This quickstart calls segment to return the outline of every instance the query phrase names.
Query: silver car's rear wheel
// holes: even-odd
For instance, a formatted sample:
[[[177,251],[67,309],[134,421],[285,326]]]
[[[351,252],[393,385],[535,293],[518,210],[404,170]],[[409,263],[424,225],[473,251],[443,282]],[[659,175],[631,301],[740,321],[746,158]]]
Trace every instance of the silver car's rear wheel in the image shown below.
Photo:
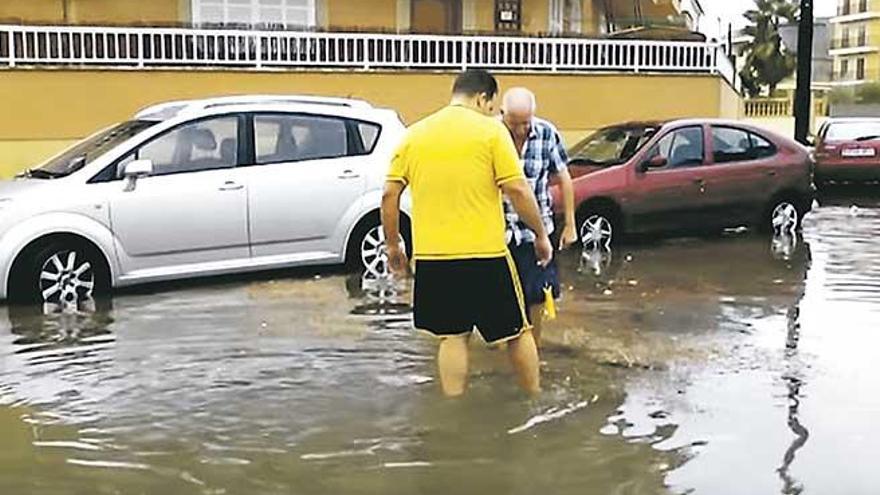
[[[367,275],[375,277],[383,277],[389,274],[388,259],[383,228],[380,225],[367,230],[360,244],[360,256],[363,270]],[[405,239],[401,234],[400,239],[401,244],[405,246]]]

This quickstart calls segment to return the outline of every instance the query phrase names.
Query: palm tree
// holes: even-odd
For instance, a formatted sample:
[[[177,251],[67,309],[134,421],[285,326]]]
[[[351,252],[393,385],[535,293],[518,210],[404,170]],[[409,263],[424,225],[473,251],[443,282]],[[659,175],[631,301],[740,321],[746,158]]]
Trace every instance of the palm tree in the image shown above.
[[[745,66],[740,74],[750,95],[756,96],[764,86],[768,87],[770,95],[774,93],[778,84],[792,74],[796,67],[796,56],[785,51],[778,28],[783,24],[797,21],[799,7],[795,2],[787,0],[755,0],[755,9],[747,11],[744,15],[750,23],[742,32],[752,38],[747,46]]]

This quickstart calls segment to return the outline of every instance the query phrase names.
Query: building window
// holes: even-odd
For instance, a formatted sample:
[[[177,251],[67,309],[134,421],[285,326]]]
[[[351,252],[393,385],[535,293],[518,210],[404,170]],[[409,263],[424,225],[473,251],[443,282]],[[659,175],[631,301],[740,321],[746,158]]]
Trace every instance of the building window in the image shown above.
[[[839,76],[841,80],[847,80],[849,75],[849,61],[847,60],[841,60],[840,65],[840,76]]]
[[[551,34],[574,33],[582,33],[582,11],[581,0],[549,0],[549,30]]]
[[[867,46],[867,26],[863,25],[859,27],[858,36],[858,42],[857,47],[863,47]]]
[[[842,0],[839,9],[839,15],[843,16],[850,15],[851,11],[850,6],[850,0]]]
[[[521,20],[522,0],[496,0],[496,8],[495,29],[499,32],[519,32],[521,29]]]
[[[550,33],[557,34],[562,33],[564,29],[564,0],[549,0],[549,29]]]
[[[567,0],[568,7],[567,8],[569,16],[568,17],[568,31],[574,33],[581,33],[583,25],[582,8],[581,0]]]
[[[860,81],[865,80],[865,58],[859,58],[856,62],[856,80]]]
[[[860,0],[859,7],[859,12],[862,13],[866,13],[868,10],[868,0]]]
[[[316,15],[315,0],[192,0],[193,23],[199,25],[240,26],[271,27],[290,27],[313,28],[316,23]]]
[[[849,48],[851,44],[850,41],[850,32],[849,28],[844,28],[842,32],[841,44],[841,48]]]

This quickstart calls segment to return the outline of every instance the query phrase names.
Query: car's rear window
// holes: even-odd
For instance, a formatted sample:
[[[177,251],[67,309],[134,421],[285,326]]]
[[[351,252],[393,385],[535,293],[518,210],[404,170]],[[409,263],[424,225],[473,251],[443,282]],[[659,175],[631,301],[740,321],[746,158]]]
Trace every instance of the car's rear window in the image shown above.
[[[865,139],[869,138],[880,137],[880,121],[867,121],[863,122],[837,122],[829,124],[824,137],[826,140],[843,141]]]

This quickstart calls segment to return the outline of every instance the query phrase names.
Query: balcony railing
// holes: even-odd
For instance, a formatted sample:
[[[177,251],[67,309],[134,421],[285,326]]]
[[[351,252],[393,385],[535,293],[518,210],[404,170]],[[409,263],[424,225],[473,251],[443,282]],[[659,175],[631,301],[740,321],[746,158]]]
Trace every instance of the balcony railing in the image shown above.
[[[769,119],[788,118],[793,117],[793,101],[789,98],[756,98],[752,99],[745,99],[744,104],[746,117],[754,119]],[[813,116],[818,117],[827,116],[829,108],[827,99],[823,98],[813,98]]]
[[[871,41],[866,34],[860,34],[856,36],[847,38],[836,38],[831,41],[830,48],[834,50],[866,48],[873,48]]]
[[[788,98],[761,98],[759,99],[748,99],[744,101],[745,109],[745,116],[749,118],[771,118],[788,117],[792,115],[792,101]]]
[[[690,17],[685,15],[680,14],[663,17],[634,17],[614,18],[614,24],[618,29],[647,28],[667,28],[692,29],[692,21]]]
[[[451,36],[194,29],[1,25],[0,30],[0,66],[14,67],[22,65],[120,68],[169,67],[243,67],[255,69],[302,68],[397,69],[459,69],[479,67],[508,71],[578,71],[673,72],[721,74],[734,85],[735,73],[720,44],[697,42],[474,36]]]

